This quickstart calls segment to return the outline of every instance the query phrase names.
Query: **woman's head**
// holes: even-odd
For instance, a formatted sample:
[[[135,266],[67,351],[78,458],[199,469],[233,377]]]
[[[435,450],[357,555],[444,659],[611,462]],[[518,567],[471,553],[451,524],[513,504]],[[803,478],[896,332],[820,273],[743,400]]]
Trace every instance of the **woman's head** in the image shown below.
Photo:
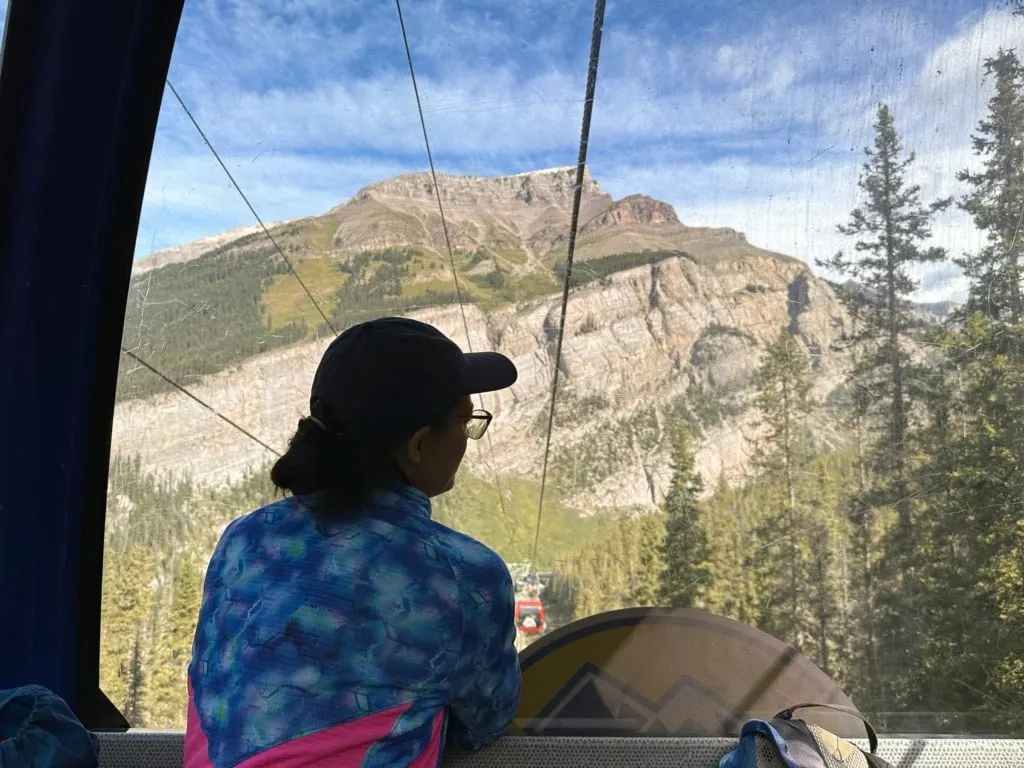
[[[396,481],[405,481],[432,498],[450,489],[466,449],[467,437],[481,438],[491,419],[488,413],[474,410],[469,395],[506,388],[514,383],[518,374],[510,359],[495,353],[465,354],[449,339],[429,325],[403,318],[386,318],[351,327],[330,345],[321,360],[312,387],[309,418],[302,419],[285,455],[273,466],[272,479],[278,487],[298,495],[328,492],[333,498],[328,507],[349,509],[363,501],[370,492]]]

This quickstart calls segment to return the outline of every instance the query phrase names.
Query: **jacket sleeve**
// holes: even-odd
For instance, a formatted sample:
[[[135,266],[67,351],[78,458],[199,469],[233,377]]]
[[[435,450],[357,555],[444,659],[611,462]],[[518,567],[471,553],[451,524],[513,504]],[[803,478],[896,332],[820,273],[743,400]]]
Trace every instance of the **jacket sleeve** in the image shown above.
[[[449,708],[447,743],[469,750],[478,749],[498,739],[513,720],[519,701],[521,678],[515,642],[515,598],[512,580],[503,562],[492,552],[487,562],[475,567],[466,567],[459,579],[464,631],[461,656],[454,677]]]

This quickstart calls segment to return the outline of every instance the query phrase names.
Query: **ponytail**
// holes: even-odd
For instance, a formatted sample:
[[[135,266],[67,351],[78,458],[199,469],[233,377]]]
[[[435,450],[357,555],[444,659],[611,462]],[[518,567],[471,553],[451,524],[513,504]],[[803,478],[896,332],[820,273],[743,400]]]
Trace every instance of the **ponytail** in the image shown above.
[[[366,441],[358,441],[331,427],[335,422],[320,401],[313,401],[313,415],[301,419],[284,455],[278,459],[271,470],[271,480],[278,489],[296,496],[319,495],[314,505],[314,513],[325,518],[338,519],[354,515],[372,493],[397,477],[397,471],[390,454],[390,446]]]

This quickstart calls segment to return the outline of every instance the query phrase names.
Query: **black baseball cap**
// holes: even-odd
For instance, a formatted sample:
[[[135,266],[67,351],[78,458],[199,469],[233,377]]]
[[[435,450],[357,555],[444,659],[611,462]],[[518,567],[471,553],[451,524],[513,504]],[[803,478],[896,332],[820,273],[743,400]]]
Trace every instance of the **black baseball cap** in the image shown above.
[[[407,318],[387,317],[352,326],[336,338],[325,351],[316,372],[311,391],[310,411],[317,416],[317,399],[326,405],[330,415],[330,428],[358,439],[389,441],[404,437],[440,418],[464,396],[495,391],[509,387],[518,379],[517,368],[508,357],[495,352],[464,353],[452,340],[431,325]]]

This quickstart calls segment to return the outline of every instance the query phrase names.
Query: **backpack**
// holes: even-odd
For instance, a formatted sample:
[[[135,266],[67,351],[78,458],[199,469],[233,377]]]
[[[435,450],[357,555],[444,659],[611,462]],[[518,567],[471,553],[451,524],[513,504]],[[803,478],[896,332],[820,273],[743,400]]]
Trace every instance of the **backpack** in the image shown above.
[[[7,768],[94,768],[98,765],[98,738],[84,727],[63,699],[45,687],[37,685],[28,686],[0,691],[0,767]]]
[[[743,725],[738,746],[721,759],[718,768],[893,768],[890,764],[875,754],[878,744],[877,734],[869,722],[857,711],[845,706],[820,704],[800,704],[779,713],[769,721],[753,719]],[[818,726],[792,717],[795,710],[809,707],[820,707],[839,711],[858,718],[865,724],[871,752],[866,753],[855,745]]]

